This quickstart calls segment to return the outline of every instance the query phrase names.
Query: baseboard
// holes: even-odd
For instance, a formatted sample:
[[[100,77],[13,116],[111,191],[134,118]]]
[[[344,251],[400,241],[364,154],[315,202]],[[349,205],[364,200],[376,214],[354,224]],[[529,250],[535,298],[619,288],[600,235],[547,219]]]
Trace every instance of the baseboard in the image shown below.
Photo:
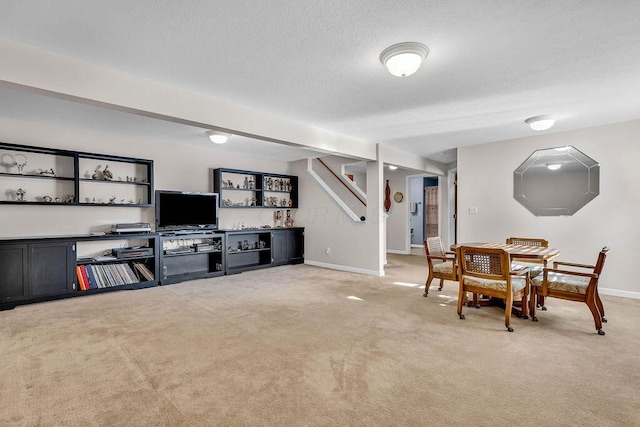
[[[411,247],[414,248],[424,248],[424,244],[411,244]]]
[[[387,253],[394,254],[406,255],[410,255],[412,253],[409,251],[395,250],[387,249]]]
[[[614,296],[630,298],[635,299],[640,299],[640,292],[626,291],[608,288],[602,288],[598,287],[598,292],[603,295],[607,295]]]
[[[374,276],[380,277],[384,276],[384,272],[380,272],[373,270],[362,269],[358,268],[341,265],[332,264],[314,261],[305,259],[304,263],[310,265],[330,269],[349,272]]]

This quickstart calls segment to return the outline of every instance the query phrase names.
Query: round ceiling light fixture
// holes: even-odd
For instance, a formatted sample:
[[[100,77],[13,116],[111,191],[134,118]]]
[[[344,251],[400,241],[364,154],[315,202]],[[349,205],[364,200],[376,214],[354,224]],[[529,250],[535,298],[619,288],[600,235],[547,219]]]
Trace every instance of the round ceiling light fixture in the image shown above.
[[[230,135],[229,133],[220,132],[220,131],[209,130],[204,133],[209,137],[210,141],[216,144],[222,144],[226,143]]]
[[[380,60],[387,68],[392,75],[400,77],[405,77],[415,73],[429,53],[428,47],[423,44],[415,42],[405,42],[393,45],[383,50],[380,56]]]
[[[526,119],[525,123],[529,125],[533,130],[540,131],[546,130],[552,127],[557,119],[560,118],[556,115],[541,115]]]

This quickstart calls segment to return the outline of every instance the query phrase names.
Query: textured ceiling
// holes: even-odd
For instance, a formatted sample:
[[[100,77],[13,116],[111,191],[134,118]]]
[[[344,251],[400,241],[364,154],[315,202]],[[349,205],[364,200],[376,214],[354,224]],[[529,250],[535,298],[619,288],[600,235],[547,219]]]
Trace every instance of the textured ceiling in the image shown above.
[[[165,2],[112,0],[108,2],[3,0],[0,4],[0,35],[5,38],[240,104],[441,161],[437,154],[454,147],[534,135],[523,122],[527,117],[547,113],[562,115],[553,132],[640,118],[640,1],[610,0],[465,1],[383,0],[266,2],[261,0]],[[418,73],[405,79],[391,76],[377,60],[381,51],[393,43],[416,40],[430,47],[430,54]]]

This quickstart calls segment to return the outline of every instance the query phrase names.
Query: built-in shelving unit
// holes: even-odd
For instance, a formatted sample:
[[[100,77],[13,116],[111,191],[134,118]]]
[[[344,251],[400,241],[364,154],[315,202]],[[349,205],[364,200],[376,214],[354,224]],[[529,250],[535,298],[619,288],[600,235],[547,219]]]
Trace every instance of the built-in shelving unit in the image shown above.
[[[4,307],[26,302],[30,302],[53,298],[76,296],[120,289],[136,289],[158,285],[157,251],[158,247],[158,235],[154,233],[141,233],[122,235],[109,234],[100,236],[87,235],[47,237],[7,238],[0,240],[0,293],[0,306]],[[123,249],[130,249],[118,255],[114,252]]]
[[[294,209],[298,207],[298,176],[285,175],[233,169],[220,168],[214,170],[214,191],[220,194],[220,204],[222,208],[267,208]]]
[[[160,257],[160,268],[161,276],[160,280],[162,285],[175,283],[188,280],[219,276],[225,273],[224,249],[225,245],[225,234],[211,231],[203,232],[193,231],[195,232],[161,232],[160,237],[161,252]]]
[[[5,204],[112,206],[153,207],[153,160],[141,159],[19,145],[0,142],[0,203]]]

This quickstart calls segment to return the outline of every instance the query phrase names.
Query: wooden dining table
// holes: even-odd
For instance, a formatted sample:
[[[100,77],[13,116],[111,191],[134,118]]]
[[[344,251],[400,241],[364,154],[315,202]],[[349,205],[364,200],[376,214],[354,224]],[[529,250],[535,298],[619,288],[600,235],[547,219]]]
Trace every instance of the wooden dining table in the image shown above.
[[[458,246],[467,246],[485,248],[500,248],[505,250],[510,254],[512,258],[517,258],[543,262],[546,266],[547,262],[559,256],[560,252],[558,249],[547,247],[508,244],[504,243],[489,243],[483,242],[479,243],[463,243],[451,245],[451,250],[455,252]]]
[[[548,262],[560,255],[560,251],[554,248],[537,246],[517,245],[501,243],[475,242],[473,243],[462,243],[451,245],[451,250],[455,252],[458,247],[463,246],[485,248],[501,248],[508,252],[512,258],[532,261],[541,263],[546,267]],[[471,307],[475,306],[477,307],[487,305],[495,305],[497,301],[494,299],[479,299],[475,294],[473,301],[468,301],[467,306]],[[519,317],[521,316],[520,307],[513,307],[514,313]]]

